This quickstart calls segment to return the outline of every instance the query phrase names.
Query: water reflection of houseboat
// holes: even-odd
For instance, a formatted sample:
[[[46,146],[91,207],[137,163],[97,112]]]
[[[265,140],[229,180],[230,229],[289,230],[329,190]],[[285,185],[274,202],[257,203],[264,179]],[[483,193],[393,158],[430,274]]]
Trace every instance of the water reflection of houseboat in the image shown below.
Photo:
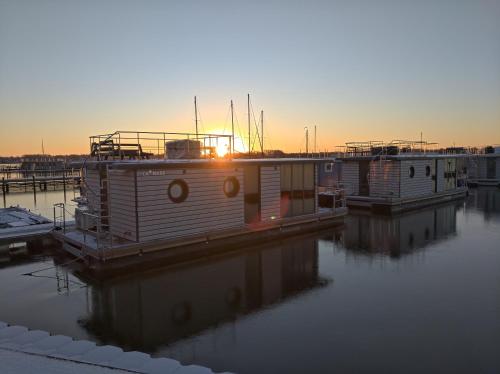
[[[324,285],[329,282],[318,275],[318,258],[317,241],[315,237],[300,236],[299,240],[286,240],[258,250],[253,249],[238,254],[228,255],[209,261],[198,262],[187,265],[153,270],[91,284],[91,296],[89,301],[90,317],[81,321],[82,325],[104,342],[110,342],[134,349],[148,350],[152,352],[169,343],[200,332],[208,328],[233,319],[298,295],[302,291]]]
[[[500,191],[498,188],[488,187],[480,187],[471,191],[471,195],[466,204],[467,208],[471,208],[483,213],[485,220],[500,220]]]
[[[453,203],[401,214],[393,216],[377,215],[371,215],[360,213],[350,214],[346,220],[346,224],[343,236],[338,239],[342,246],[354,253],[378,253],[398,257],[433,244],[437,241],[445,239],[456,234],[456,216],[458,205]]]
[[[76,209],[76,229],[66,231],[64,225],[55,234],[67,251],[77,256],[85,257],[94,268],[101,268],[111,263],[130,264],[152,260],[162,256],[187,256],[191,250],[195,252],[217,246],[281,237],[298,231],[311,230],[342,223],[346,210],[345,205],[321,209],[318,203],[317,165],[332,159],[289,158],[257,159],[233,159],[230,154],[225,157],[215,158],[213,150],[217,143],[231,142],[231,136],[201,134],[186,134],[118,132],[91,138],[91,159],[85,163],[83,170],[84,180],[83,195],[88,203],[86,209]],[[153,144],[157,154],[155,158],[149,144]],[[174,135],[187,138],[171,140]]]

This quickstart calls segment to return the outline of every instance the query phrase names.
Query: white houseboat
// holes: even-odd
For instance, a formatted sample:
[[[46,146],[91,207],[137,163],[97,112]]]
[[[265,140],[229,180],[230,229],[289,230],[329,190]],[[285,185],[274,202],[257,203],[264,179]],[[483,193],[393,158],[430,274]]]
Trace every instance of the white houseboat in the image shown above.
[[[347,150],[342,159],[342,182],[345,189],[348,207],[366,208],[383,212],[397,212],[464,197],[468,193],[466,184],[467,174],[466,162],[468,155],[452,153],[426,151],[420,142],[393,142],[388,144],[348,143]],[[415,143],[421,144],[415,148]]]
[[[469,185],[486,186],[495,186],[500,187],[500,146],[488,146],[476,153],[471,155],[468,161],[469,179]]]
[[[69,230],[54,217],[59,229],[54,231],[65,249],[75,255],[86,258],[97,268],[105,262],[110,266],[120,257],[120,265],[137,263],[139,259],[181,258],[213,253],[222,247],[276,238],[298,232],[342,223],[347,210],[345,203],[327,208],[318,206],[318,166],[325,162],[332,163],[333,159],[289,158],[257,159],[233,158],[231,152],[222,157],[216,157],[221,145],[231,151],[231,137],[208,134],[197,134],[195,140],[191,134],[119,132],[91,138],[91,158],[83,166],[83,195],[87,202],[86,206],[78,208],[75,214],[76,228]]]

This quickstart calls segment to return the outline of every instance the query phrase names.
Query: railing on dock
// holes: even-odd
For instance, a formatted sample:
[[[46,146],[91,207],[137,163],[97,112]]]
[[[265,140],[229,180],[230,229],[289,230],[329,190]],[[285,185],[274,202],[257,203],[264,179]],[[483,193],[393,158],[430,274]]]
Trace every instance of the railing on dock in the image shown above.
[[[67,234],[67,216],[75,217],[76,230],[72,231],[81,235],[81,237],[83,244],[95,251],[102,259],[106,259],[104,253],[107,249],[113,249],[113,236],[110,230],[110,224],[109,224],[111,216],[105,216],[98,214],[83,211],[79,211],[76,215],[71,214],[66,208],[65,203],[56,203],[53,207],[53,219],[54,229],[61,230],[63,234]]]
[[[335,185],[333,186],[324,187],[322,193],[332,197],[331,206],[327,206],[323,205],[321,207],[326,209],[330,209],[333,214],[339,209],[345,209],[347,206],[347,202],[345,190],[345,186]]]
[[[94,222],[96,226],[86,227],[79,228],[83,235],[83,242],[88,245],[88,238],[89,236],[95,239],[95,248],[98,253],[103,260],[105,260],[104,252],[108,249],[113,249],[113,236],[110,230],[110,225],[109,223],[111,216],[103,216],[87,212],[81,212],[81,215],[89,222]]]

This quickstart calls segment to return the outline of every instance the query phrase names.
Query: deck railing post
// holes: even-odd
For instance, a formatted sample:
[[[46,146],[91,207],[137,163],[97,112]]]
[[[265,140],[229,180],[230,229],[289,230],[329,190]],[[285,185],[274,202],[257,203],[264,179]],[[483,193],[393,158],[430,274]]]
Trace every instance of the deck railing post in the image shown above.
[[[166,140],[165,133],[163,133],[163,143],[164,159],[168,158],[167,157],[166,146]]]
[[[137,152],[139,156],[139,159],[142,159],[142,148],[140,144],[140,136],[138,131],[137,134]]]

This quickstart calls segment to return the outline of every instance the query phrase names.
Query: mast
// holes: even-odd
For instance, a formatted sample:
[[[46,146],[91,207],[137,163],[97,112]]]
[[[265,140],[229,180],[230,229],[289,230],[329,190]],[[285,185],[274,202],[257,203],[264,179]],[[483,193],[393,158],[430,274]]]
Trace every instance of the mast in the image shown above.
[[[264,112],[265,111],[261,110],[261,151],[263,157],[264,155]]]
[[[251,148],[251,135],[250,116],[250,94],[247,94],[247,100],[248,118],[248,152],[250,156]]]
[[[309,140],[308,127],[305,127],[306,132],[305,136],[306,134],[306,157],[308,156],[309,144]]]
[[[231,100],[231,105],[230,103],[231,109],[231,119],[232,133],[232,137],[231,139],[232,143],[231,150],[231,154],[234,154],[234,147],[235,149],[234,142],[234,115],[233,100]]]
[[[196,136],[197,141],[198,139],[198,123],[197,104],[197,100],[196,96],[194,96],[194,100],[195,118],[195,122]]]
[[[317,127],[315,124],[314,129],[314,152],[315,154],[317,150],[316,146],[317,148],[317,141],[316,143],[317,137]]]

